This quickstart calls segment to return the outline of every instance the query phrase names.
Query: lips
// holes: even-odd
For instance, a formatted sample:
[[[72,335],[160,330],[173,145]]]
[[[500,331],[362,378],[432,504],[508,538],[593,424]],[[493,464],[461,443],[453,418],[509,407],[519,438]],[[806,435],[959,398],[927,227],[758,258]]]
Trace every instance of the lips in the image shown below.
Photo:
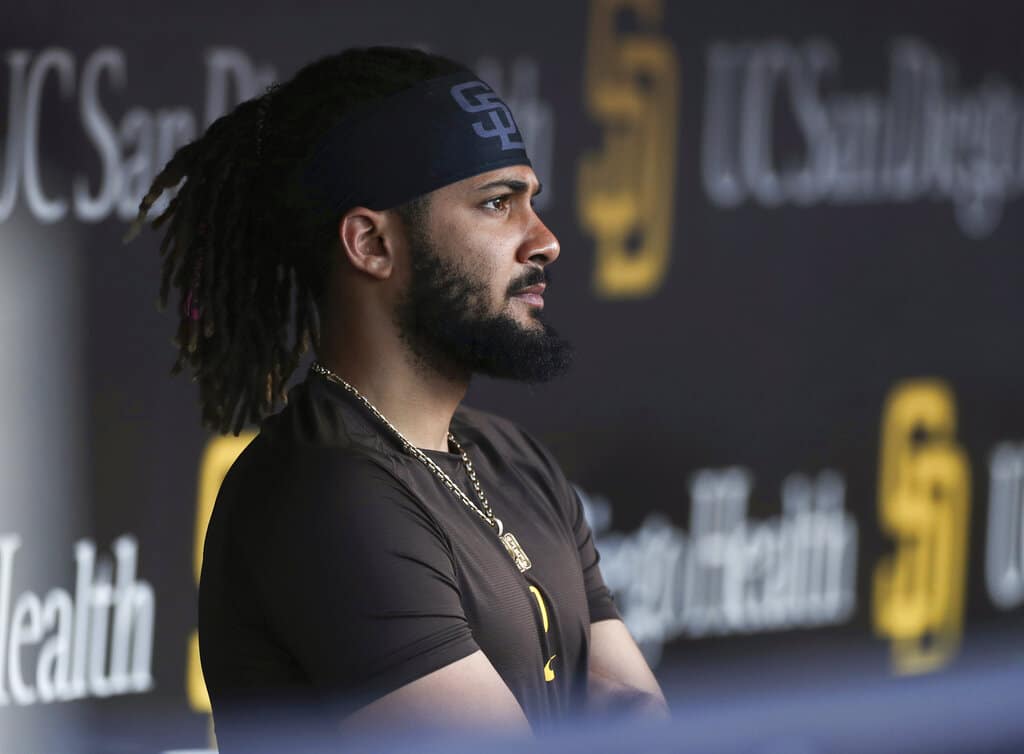
[[[512,296],[534,306],[543,307],[544,304],[543,293],[547,285],[542,283],[521,289]]]

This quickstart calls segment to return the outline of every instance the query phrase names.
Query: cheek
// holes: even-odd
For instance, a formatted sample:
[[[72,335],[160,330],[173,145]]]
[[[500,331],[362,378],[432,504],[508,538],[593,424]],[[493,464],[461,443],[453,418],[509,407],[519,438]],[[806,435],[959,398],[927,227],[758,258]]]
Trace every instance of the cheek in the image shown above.
[[[475,244],[465,244],[462,248],[465,254],[461,260],[460,266],[467,276],[476,282],[478,290],[488,292],[490,299],[500,307],[504,307],[508,302],[508,289],[511,279],[512,271],[508,265],[503,265],[496,251],[496,245],[489,245],[485,243],[480,243],[479,238]]]
[[[509,245],[508,240],[492,230],[482,228],[478,219],[471,223],[468,218],[465,224],[453,223],[442,226],[441,237],[449,239],[445,245],[450,259],[457,265],[461,272],[475,282],[476,289],[487,294],[490,300],[490,308],[501,310],[512,304],[508,295],[508,288],[515,273],[514,254],[508,251]]]
[[[488,292],[491,309],[502,310],[511,303],[507,294],[509,282],[506,275],[500,268],[488,263],[481,263],[474,271],[474,276],[481,284],[480,290]]]

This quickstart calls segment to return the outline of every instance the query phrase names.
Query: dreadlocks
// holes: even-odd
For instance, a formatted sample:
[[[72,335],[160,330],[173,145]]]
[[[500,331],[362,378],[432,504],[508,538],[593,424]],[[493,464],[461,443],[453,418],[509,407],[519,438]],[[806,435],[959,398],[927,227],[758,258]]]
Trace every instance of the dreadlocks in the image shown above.
[[[163,193],[182,183],[166,210],[151,222],[152,229],[168,224],[159,249],[163,260],[158,303],[165,307],[172,287],[178,291],[180,318],[174,343],[179,351],[171,372],[177,373],[188,367],[199,386],[202,423],[213,430],[238,434],[247,421],[258,422],[286,400],[285,386],[309,345],[319,346],[319,314],[338,247],[337,230],[338,214],[308,201],[297,179],[319,139],[351,108],[393,94],[422,81],[464,69],[454,61],[412,49],[375,47],[349,50],[310,63],[286,83],[272,86],[264,95],[244,102],[211,124],[201,137],[180,148],[155,178],[125,239],[130,241],[146,221],[147,212]],[[399,208],[403,215],[415,216],[416,206]]]

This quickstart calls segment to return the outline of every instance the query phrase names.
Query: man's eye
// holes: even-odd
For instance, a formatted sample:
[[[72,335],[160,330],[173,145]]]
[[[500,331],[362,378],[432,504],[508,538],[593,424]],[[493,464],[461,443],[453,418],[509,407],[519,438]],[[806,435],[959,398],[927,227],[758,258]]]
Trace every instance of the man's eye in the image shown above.
[[[500,196],[488,200],[483,203],[485,207],[498,211],[503,211],[508,208],[508,196]]]

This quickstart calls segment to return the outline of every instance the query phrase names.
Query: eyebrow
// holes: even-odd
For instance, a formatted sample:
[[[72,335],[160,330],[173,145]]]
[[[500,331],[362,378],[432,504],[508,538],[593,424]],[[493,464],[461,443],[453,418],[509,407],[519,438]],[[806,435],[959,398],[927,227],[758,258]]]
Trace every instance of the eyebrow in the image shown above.
[[[476,191],[484,191],[502,187],[509,189],[513,193],[524,193],[530,188],[527,182],[516,179],[500,179],[489,182],[474,189]],[[538,183],[537,189],[533,192],[532,196],[537,196],[543,191],[543,185]]]

